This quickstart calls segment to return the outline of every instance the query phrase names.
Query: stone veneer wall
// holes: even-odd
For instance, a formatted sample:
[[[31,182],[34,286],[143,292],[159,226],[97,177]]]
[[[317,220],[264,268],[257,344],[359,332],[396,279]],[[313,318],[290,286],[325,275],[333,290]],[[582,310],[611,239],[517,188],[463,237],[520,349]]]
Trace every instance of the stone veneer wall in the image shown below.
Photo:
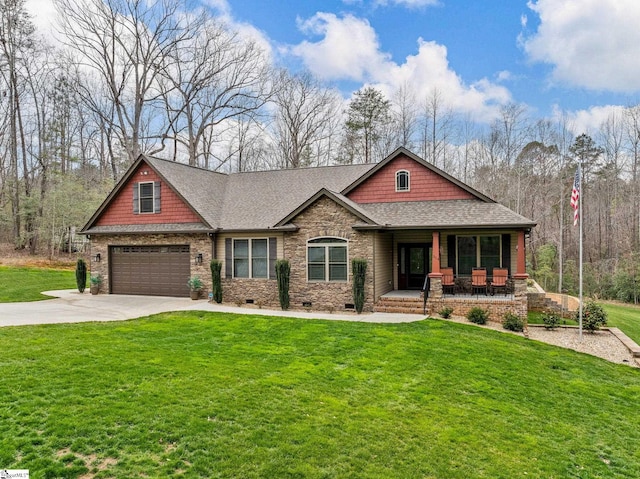
[[[102,293],[109,293],[109,246],[170,245],[190,245],[190,276],[199,276],[204,284],[205,297],[212,287],[209,263],[212,258],[212,242],[207,234],[146,234],[142,235],[92,235],[91,240],[91,258],[90,271],[91,275],[99,274],[104,278],[100,291]],[[203,253],[203,263],[199,265],[194,264],[194,258],[197,253]],[[98,252],[101,256],[101,262],[94,262],[93,258]]]
[[[437,314],[442,308],[447,306],[453,308],[453,313],[457,316],[466,316],[469,311],[476,306],[489,311],[489,321],[502,322],[505,313],[510,312],[526,320],[528,310],[527,283],[527,279],[514,279],[514,292],[513,299],[503,300],[499,294],[496,296],[490,296],[458,297],[446,295],[442,295],[441,283],[439,277],[435,282],[433,277],[431,283],[430,295],[427,302],[427,307],[429,314]],[[433,291],[439,287],[439,291]],[[434,282],[436,286],[434,289]]]
[[[344,208],[328,198],[323,197],[299,214],[292,222],[299,228],[296,232],[286,234],[284,238],[284,255],[291,263],[290,291],[291,309],[301,309],[304,303],[311,303],[311,309],[343,311],[346,304],[353,304],[351,269],[351,260],[356,257],[368,259],[365,286],[365,311],[373,311],[374,300],[373,271],[374,233],[353,230],[352,225],[362,221]],[[307,240],[321,237],[334,237],[346,239],[348,251],[348,280],[344,282],[308,282],[307,277]],[[275,293],[277,297],[277,285]]]

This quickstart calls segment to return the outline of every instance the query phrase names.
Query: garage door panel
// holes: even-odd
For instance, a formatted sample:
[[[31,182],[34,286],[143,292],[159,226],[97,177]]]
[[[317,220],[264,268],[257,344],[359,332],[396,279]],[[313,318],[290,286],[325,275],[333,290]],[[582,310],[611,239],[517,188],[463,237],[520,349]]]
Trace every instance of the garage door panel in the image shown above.
[[[111,292],[117,294],[131,294],[177,296],[189,296],[189,290],[187,284],[190,274],[190,249],[188,245],[174,245],[170,246],[113,246],[110,250],[111,280]]]

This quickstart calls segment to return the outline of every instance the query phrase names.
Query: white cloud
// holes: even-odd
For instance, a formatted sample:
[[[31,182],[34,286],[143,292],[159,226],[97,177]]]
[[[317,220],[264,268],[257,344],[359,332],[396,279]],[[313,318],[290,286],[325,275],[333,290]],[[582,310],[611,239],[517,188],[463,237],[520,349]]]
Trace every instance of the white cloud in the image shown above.
[[[291,48],[292,53],[301,58],[307,68],[319,77],[330,80],[352,80],[374,84],[389,97],[401,86],[410,85],[414,90],[417,98],[423,99],[437,89],[443,101],[457,111],[473,114],[478,120],[489,121],[496,113],[496,106],[512,100],[508,89],[482,78],[469,86],[449,66],[446,46],[418,39],[418,50],[416,54],[407,56],[402,64],[395,63],[389,54],[382,51],[375,31],[367,21],[350,15],[339,17],[331,13],[318,13],[309,19],[300,23],[300,28],[305,34],[322,36],[318,41],[305,41]]]
[[[607,121],[610,116],[614,114],[623,116],[625,108],[619,105],[595,106],[585,110],[579,110],[571,112],[563,112],[555,105],[553,116],[558,120],[562,119],[566,120],[567,128],[576,136],[584,133],[593,136],[599,132],[601,125]]]
[[[636,0],[538,0],[528,2],[528,7],[539,16],[540,23],[536,32],[522,41],[524,49],[531,61],[547,63],[553,66],[552,80],[595,90],[603,90],[621,92],[631,92],[640,91],[640,63],[638,59],[640,40],[640,2]]]
[[[319,76],[326,79],[347,79],[357,81],[362,81],[370,75],[372,70],[389,61],[389,56],[381,52],[376,33],[367,21],[349,15],[339,18],[334,14],[320,12],[305,21],[299,20],[298,25],[301,31],[309,35],[319,35],[324,38],[316,42],[304,41],[290,50],[295,55],[301,57],[306,67]]]
[[[31,17],[33,23],[38,33],[46,37],[50,38],[54,36],[55,30],[54,24],[56,13],[54,5],[51,0],[26,0],[25,6]]]
[[[439,4],[439,0],[376,0],[374,4],[383,6],[391,3],[395,5],[403,6],[408,8],[413,9],[421,8],[429,6],[434,6]]]

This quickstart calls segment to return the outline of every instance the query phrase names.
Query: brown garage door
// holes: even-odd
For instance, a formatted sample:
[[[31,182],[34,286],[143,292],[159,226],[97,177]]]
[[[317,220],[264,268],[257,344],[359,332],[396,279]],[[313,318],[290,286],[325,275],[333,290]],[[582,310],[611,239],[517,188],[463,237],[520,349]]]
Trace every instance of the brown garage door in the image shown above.
[[[169,296],[189,296],[189,289],[187,284],[190,274],[190,247],[186,245],[179,245],[175,246],[110,246],[110,291],[114,294],[131,294]]]

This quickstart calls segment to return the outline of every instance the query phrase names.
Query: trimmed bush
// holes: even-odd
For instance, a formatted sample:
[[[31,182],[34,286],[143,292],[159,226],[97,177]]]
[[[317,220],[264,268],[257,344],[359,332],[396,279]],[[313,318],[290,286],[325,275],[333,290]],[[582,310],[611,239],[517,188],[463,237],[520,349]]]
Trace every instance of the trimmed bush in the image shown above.
[[[551,311],[547,311],[542,315],[542,319],[545,328],[549,330],[553,330],[557,328],[560,324],[561,320],[559,315]]]
[[[502,324],[503,324],[504,329],[517,332],[522,332],[524,328],[524,323],[523,319],[516,315],[508,312],[504,316]]]
[[[588,331],[593,333],[601,327],[607,325],[607,314],[604,310],[601,305],[591,300],[586,303],[583,307],[583,328]],[[575,316],[576,321],[579,321],[579,310]]]
[[[488,311],[483,309],[479,307],[473,307],[466,316],[469,321],[474,323],[484,325],[487,321],[489,316]]]
[[[221,272],[222,262],[216,259],[212,259],[210,262],[210,268],[212,276],[212,288],[213,300],[218,304],[222,303],[222,299],[223,297],[222,293]]]
[[[353,285],[353,296],[355,309],[359,315],[362,311],[364,306],[365,296],[365,281],[367,265],[367,260],[362,258],[354,258],[352,261]]]
[[[276,261],[275,265],[277,284],[278,282],[278,292],[280,305],[282,310],[287,310],[290,305],[289,289],[290,273],[290,264],[288,260],[281,259]]]
[[[453,308],[448,306],[447,307],[443,307],[438,313],[441,317],[446,319],[450,318],[450,317],[453,312]]]
[[[79,293],[83,293],[86,287],[87,275],[87,269],[86,262],[82,259],[78,259],[77,261],[75,273],[77,286]]]

